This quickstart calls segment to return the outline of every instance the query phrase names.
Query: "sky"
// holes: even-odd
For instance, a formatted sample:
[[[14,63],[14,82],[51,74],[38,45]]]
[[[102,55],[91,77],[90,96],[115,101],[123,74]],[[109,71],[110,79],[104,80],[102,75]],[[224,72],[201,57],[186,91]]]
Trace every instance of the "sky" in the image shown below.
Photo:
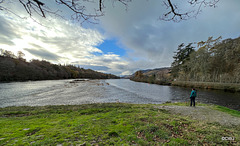
[[[11,3],[3,2],[0,6],[7,8],[12,11],[0,10],[0,48],[11,51],[17,54],[18,51],[22,51],[28,61],[35,59],[46,60],[52,63],[59,64],[70,64],[103,72],[122,76],[132,74],[136,71],[142,69],[149,69],[165,67],[170,67],[173,60],[174,53],[182,42],[186,44],[193,42],[197,42],[207,40],[211,35],[215,38],[222,36],[223,39],[240,37],[240,12],[239,8],[240,4],[240,0],[220,0],[217,4],[217,8],[202,7],[202,11],[197,17],[177,22],[159,20],[160,16],[168,11],[164,5],[162,0],[157,1],[153,0],[134,0],[128,4],[127,8],[122,4],[117,2],[113,3],[109,3],[109,1],[105,1],[104,16],[100,17],[97,24],[93,24],[85,22],[83,23],[77,22],[70,19],[71,13],[67,8],[63,6],[55,5],[54,1],[50,2],[46,0],[42,0],[49,8],[62,10],[60,14],[63,18],[47,15],[47,19],[36,15],[30,18],[23,7],[16,0]],[[189,7],[185,1],[181,1],[173,0],[173,2],[179,6],[179,11],[183,11],[187,9],[196,9],[196,7]],[[99,5],[96,2],[91,4],[86,4],[90,11]]]

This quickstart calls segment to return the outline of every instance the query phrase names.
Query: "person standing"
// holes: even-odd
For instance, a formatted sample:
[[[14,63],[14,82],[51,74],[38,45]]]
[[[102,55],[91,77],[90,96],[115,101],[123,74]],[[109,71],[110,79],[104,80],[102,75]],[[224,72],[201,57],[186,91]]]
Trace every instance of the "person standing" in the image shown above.
[[[193,88],[191,92],[190,99],[191,101],[190,106],[192,106],[192,104],[195,108],[195,99],[197,95],[195,88]]]

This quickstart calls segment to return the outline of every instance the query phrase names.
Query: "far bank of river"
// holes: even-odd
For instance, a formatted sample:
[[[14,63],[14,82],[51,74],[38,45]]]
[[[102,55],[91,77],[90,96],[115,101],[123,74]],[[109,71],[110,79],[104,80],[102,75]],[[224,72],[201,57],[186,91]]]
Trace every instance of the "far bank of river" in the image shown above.
[[[188,87],[201,88],[206,89],[223,90],[229,92],[240,92],[240,84],[231,83],[227,83],[211,82],[199,82],[183,81],[173,81],[172,84],[174,86]]]
[[[230,83],[212,82],[205,82],[187,81],[168,81],[164,82],[153,80],[139,79],[131,78],[130,80],[137,82],[141,82],[153,84],[175,86],[185,87],[196,88],[205,89],[218,90],[222,90],[228,92],[240,92],[240,84],[234,83]]]

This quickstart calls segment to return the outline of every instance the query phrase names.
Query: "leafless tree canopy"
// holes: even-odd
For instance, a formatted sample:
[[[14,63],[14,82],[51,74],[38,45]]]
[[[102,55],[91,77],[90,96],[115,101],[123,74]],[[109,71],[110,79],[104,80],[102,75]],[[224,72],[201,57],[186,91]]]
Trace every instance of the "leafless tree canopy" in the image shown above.
[[[105,7],[105,0],[55,0],[55,3],[59,5],[63,5],[64,6],[73,12],[72,18],[75,20],[83,22],[83,21],[94,22],[97,18],[102,16],[104,15],[104,11],[103,10]],[[206,7],[207,6],[212,7],[216,7],[216,4],[220,1],[218,0],[188,0],[187,3],[194,8],[194,10],[182,12],[180,12],[180,9],[174,0],[163,0],[163,4],[166,8],[167,12],[163,14],[159,14],[161,20],[169,21],[173,21],[177,22],[182,20],[186,20],[192,17],[194,17],[198,15],[201,11],[202,7]],[[43,0],[17,0],[14,2],[19,2],[30,16],[31,18],[34,13],[36,13],[42,17],[46,17],[46,14],[49,14],[58,15],[58,11],[62,11],[61,10],[53,11],[53,9],[48,6],[47,3],[44,3]],[[119,3],[123,4],[126,8],[128,7],[128,3],[132,2],[132,0],[111,0],[112,3]],[[95,9],[94,7],[94,12],[89,13],[87,10],[86,3],[95,3],[97,7]],[[7,7],[2,6],[3,3],[8,1],[10,0],[0,0],[0,10],[3,10],[10,11]]]
[[[214,7],[215,9],[217,2],[218,4],[219,0],[189,0],[188,3],[193,7],[195,7],[195,9],[190,11],[184,12],[179,12],[179,9],[177,4],[173,3],[173,0],[165,0],[163,2],[166,7],[168,11],[168,12],[164,14],[159,18],[162,20],[168,21],[172,21],[177,22],[182,20],[186,20],[192,17],[196,17],[201,11],[201,8],[209,6],[210,7]]]

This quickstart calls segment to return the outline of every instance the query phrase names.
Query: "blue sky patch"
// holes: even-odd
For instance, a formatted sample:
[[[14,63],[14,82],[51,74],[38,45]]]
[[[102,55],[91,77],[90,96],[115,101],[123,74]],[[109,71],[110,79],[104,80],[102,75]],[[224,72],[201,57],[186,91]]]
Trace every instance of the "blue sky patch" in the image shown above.
[[[116,54],[120,56],[124,56],[126,54],[126,50],[121,47],[116,40],[106,40],[100,45],[95,47],[98,48],[105,54],[107,54],[111,53]],[[95,55],[99,55],[101,54],[95,53],[93,54]]]

